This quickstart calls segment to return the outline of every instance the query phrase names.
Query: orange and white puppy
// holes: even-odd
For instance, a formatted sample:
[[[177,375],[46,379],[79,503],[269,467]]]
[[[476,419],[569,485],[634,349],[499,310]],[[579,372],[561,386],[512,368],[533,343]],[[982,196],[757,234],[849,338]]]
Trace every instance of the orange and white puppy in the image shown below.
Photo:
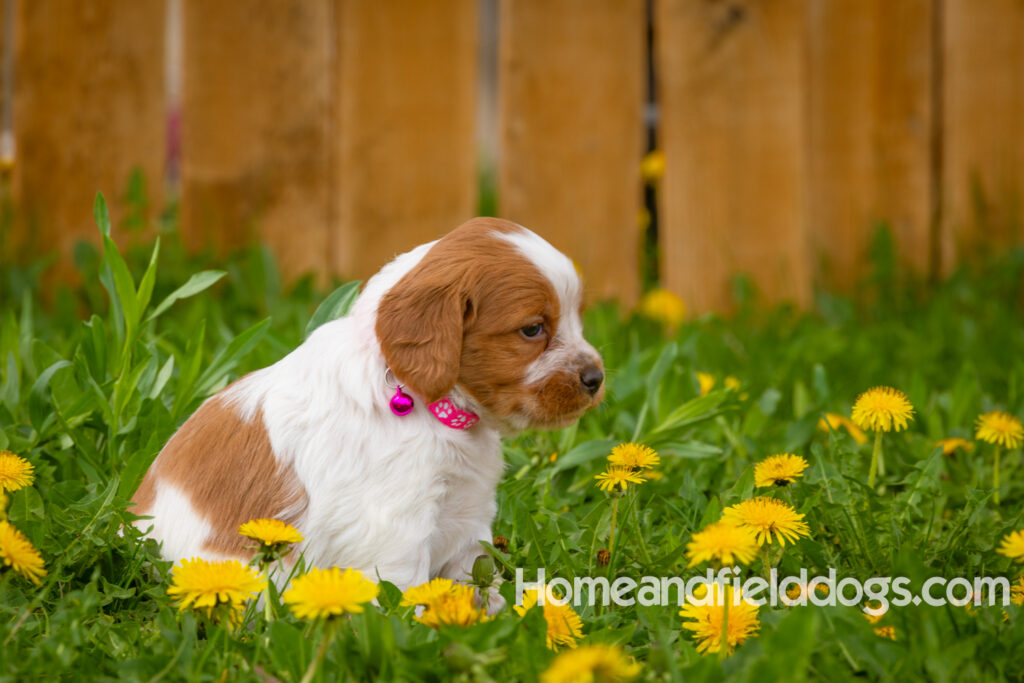
[[[405,588],[439,575],[464,581],[481,549],[479,540],[491,541],[497,484],[504,469],[499,437],[528,428],[554,428],[569,425],[603,398],[604,374],[600,356],[583,337],[580,318],[581,284],[572,262],[533,232],[504,220],[477,217],[438,240],[399,256],[368,281],[348,316],[321,326],[297,349],[273,365],[243,377],[205,402],[182,426],[156,458],[134,496],[137,526],[160,543],[167,559],[247,557],[246,542],[237,527],[252,518],[277,518],[296,526],[305,537],[300,549],[309,565],[352,567]],[[392,409],[397,383],[413,403],[402,416]],[[410,406],[398,401],[398,413]]]

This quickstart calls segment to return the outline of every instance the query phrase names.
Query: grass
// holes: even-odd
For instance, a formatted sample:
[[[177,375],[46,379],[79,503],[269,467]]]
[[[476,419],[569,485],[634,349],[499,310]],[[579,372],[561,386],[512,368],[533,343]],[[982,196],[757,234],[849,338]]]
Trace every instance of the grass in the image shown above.
[[[495,533],[507,538],[507,549],[493,553],[507,580],[518,566],[531,578],[541,566],[554,576],[688,576],[686,547],[693,533],[719,518],[723,508],[756,495],[752,465],[770,454],[792,452],[811,464],[803,477],[779,494],[805,516],[811,534],[770,559],[784,576],[806,567],[812,576],[834,567],[841,577],[907,576],[916,592],[927,577],[1019,576],[1022,567],[995,551],[1005,534],[1024,527],[1024,466],[1019,448],[1002,452],[1002,503],[993,501],[990,445],[944,457],[934,444],[949,435],[972,439],[977,415],[997,408],[1024,415],[1024,251],[1008,251],[930,287],[907,278],[881,240],[875,270],[853,300],[820,292],[813,312],[760,307],[749,285],[738,283],[739,311],[730,319],[708,316],[688,320],[670,335],[657,322],[601,304],[586,313],[587,337],[602,351],[608,370],[608,398],[573,428],[551,433],[528,432],[505,443],[508,471],[500,486]],[[8,517],[39,549],[49,571],[41,586],[0,570],[0,679],[301,680],[323,641],[322,628],[299,621],[280,608],[272,622],[253,604],[239,630],[176,609],[167,595],[169,565],[128,526],[127,501],[155,454],[202,399],[246,371],[271,363],[299,344],[309,326],[344,309],[350,289],[327,301],[307,280],[285,291],[267,252],[254,248],[220,262],[185,256],[171,230],[156,249],[121,254],[107,237],[103,251],[79,251],[85,288],[41,307],[35,270],[4,268],[0,309],[0,445],[35,464],[35,484],[10,494]],[[878,636],[856,606],[760,608],[760,632],[726,658],[700,655],[674,606],[580,607],[585,643],[616,643],[642,665],[641,680],[941,680],[1007,680],[1023,676],[1024,608],[997,607],[892,607],[879,624],[894,626],[895,641]],[[434,630],[417,623],[393,586],[382,585],[378,606],[342,621],[315,675],[320,680],[535,680],[552,662],[540,609],[521,617],[509,609],[485,624]],[[885,472],[874,489],[866,486],[872,443],[858,444],[845,431],[823,432],[817,426],[824,411],[848,415],[856,395],[875,384],[901,388],[916,409],[908,430],[885,436]],[[611,447],[625,441],[643,442],[660,452],[659,477],[631,488],[616,504],[595,485]],[[717,385],[702,396],[695,373],[710,372]],[[597,561],[617,524],[608,567]],[[748,577],[763,572],[764,553],[743,570]],[[97,205],[97,223],[109,234],[106,211]],[[723,388],[726,375],[739,379],[740,389]],[[511,603],[511,582],[501,588]]]

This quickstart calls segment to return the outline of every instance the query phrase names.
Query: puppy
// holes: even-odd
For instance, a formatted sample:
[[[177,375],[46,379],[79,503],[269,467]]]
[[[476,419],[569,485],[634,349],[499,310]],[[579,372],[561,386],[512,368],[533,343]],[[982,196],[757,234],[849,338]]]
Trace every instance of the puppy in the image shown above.
[[[581,334],[581,282],[571,261],[533,232],[505,220],[477,217],[442,238],[399,256],[368,281],[347,317],[322,325],[297,349],[273,365],[243,377],[202,404],[159,453],[133,497],[136,526],[160,543],[166,559],[250,557],[249,541],[238,534],[238,526],[253,518],[276,518],[296,526],[306,539],[299,548],[308,565],[352,567],[406,588],[439,576],[465,581],[484,541],[491,541],[497,485],[504,467],[499,438],[527,428],[551,429],[569,425],[604,397],[602,358]]]

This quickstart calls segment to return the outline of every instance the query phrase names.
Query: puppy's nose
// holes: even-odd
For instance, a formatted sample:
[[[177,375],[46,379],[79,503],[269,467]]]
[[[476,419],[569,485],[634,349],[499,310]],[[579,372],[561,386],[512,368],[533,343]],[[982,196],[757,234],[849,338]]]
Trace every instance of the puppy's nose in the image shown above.
[[[591,395],[595,395],[602,385],[604,377],[603,371],[597,365],[592,365],[585,368],[580,374],[580,378],[581,382]]]

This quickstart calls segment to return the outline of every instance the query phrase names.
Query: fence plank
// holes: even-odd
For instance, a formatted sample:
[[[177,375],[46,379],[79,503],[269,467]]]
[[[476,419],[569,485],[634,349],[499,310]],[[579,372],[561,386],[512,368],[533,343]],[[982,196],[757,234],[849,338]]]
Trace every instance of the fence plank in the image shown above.
[[[477,190],[476,173],[477,3],[473,0],[439,0],[427,3],[416,0],[341,0],[337,14],[338,80],[335,124],[338,128],[338,191],[334,203],[338,223],[331,243],[332,267],[341,274],[365,278],[397,253],[440,236],[475,214]]]
[[[805,187],[803,50],[806,44],[804,3],[794,0],[710,3],[687,0],[660,0],[655,11],[662,145],[667,159],[660,200],[663,283],[679,293],[695,311],[726,310],[730,307],[729,276],[736,271],[750,274],[768,301],[786,299],[806,304],[810,297],[810,272],[804,214]]]
[[[182,232],[190,246],[210,245],[221,250],[261,240],[273,250],[286,276],[313,269],[322,275],[327,270],[330,216],[330,154],[328,150],[331,88],[330,71],[331,0],[185,0],[183,7],[184,76],[182,122]]]
[[[848,289],[865,273],[865,254],[877,223],[884,221],[891,226],[901,257],[919,272],[930,272],[933,189],[931,138],[934,122],[932,102],[932,0],[902,0],[896,4],[882,0],[816,0],[811,4],[809,64],[809,144],[808,215],[814,266],[825,265],[817,274],[826,286]]]
[[[163,1],[91,0],[69,4],[63,0],[22,0],[15,5],[15,84],[13,122],[17,157],[13,174],[13,197],[21,212],[11,244],[16,259],[54,252],[60,257],[49,276],[59,282],[75,280],[70,254],[74,245],[81,240],[98,241],[91,213],[96,191],[106,194],[115,225],[127,214],[123,195],[131,170],[141,167],[147,181],[149,215],[160,207],[163,183],[165,119],[163,86],[164,6]]]
[[[944,0],[942,56],[944,74],[943,169],[945,264],[948,269],[957,253],[967,254],[981,247],[998,247],[1024,239],[1024,63],[1024,3],[1019,0],[988,0],[984,2]]]
[[[641,199],[639,161],[643,153],[643,110],[646,60],[645,5],[639,0],[593,3],[586,0],[518,0],[501,3],[500,105],[501,151],[498,186],[500,214],[539,233],[578,262],[591,298],[616,298],[630,306],[637,298],[640,237],[636,224]]]

